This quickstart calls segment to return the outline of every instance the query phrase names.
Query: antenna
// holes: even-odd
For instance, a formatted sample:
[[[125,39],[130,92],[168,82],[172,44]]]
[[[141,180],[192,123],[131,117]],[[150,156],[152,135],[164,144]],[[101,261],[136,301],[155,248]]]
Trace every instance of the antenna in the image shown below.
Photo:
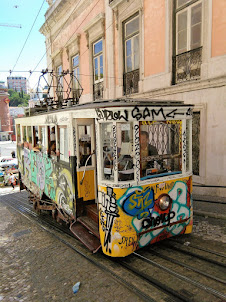
[[[10,24],[4,23],[0,23],[0,26],[10,27],[14,27],[21,28],[23,27],[19,24]]]

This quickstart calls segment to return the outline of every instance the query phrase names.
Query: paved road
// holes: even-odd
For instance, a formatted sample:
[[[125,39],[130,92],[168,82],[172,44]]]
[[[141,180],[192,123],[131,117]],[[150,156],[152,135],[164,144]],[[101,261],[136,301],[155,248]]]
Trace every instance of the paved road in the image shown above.
[[[11,152],[14,151],[15,151],[16,154],[16,142],[6,141],[0,141],[0,156],[11,156]]]

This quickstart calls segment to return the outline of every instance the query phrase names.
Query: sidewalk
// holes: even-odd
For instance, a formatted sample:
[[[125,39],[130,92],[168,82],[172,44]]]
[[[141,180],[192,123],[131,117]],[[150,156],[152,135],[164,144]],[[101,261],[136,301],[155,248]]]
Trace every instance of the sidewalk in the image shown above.
[[[193,194],[194,216],[195,215],[196,215],[215,218],[222,219],[226,220],[226,197],[222,197],[214,196],[203,195]]]

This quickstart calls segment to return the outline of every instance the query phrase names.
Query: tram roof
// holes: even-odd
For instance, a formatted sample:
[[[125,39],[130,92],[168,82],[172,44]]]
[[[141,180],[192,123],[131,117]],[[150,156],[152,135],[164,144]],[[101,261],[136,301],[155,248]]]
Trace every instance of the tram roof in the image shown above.
[[[185,105],[183,101],[171,100],[164,100],[144,98],[117,98],[119,99],[114,99],[98,100],[91,102],[76,104],[69,107],[68,106],[62,107],[64,108],[50,109],[48,111],[47,107],[42,107],[37,106],[33,108],[29,108],[26,112],[26,116],[40,115],[50,113],[63,111],[68,110],[66,111],[75,110],[94,109],[101,108],[124,107],[140,106],[145,107],[145,106],[160,107],[158,106],[165,107],[191,107],[195,106],[191,104],[186,104]]]

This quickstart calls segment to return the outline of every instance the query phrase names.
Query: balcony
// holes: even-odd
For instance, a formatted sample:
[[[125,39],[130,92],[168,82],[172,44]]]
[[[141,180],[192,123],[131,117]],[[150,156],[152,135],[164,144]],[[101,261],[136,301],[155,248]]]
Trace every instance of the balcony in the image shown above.
[[[174,57],[173,58],[173,85],[184,82],[192,80],[199,79],[201,75],[202,52],[202,47],[200,47],[187,52],[185,52]]]
[[[129,95],[134,93],[138,93],[139,92],[139,88],[138,84],[139,80],[139,69],[126,73],[124,73],[123,78],[124,95]]]

